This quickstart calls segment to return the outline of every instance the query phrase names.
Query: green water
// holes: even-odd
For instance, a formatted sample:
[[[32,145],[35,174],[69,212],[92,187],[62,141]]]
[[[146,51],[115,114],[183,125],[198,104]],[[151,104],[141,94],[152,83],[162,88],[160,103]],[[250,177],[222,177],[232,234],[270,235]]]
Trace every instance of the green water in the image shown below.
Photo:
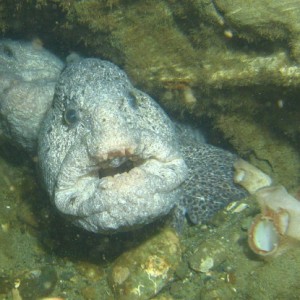
[[[113,61],[127,72],[135,86],[153,96],[173,118],[187,121],[204,129],[209,143],[232,150],[271,176],[276,183],[281,183],[293,194],[299,196],[300,180],[300,101],[300,0],[267,1],[191,0],[140,1],[136,0],[38,1],[2,0],[0,4],[0,30],[2,38],[22,39],[40,43],[63,59],[73,51],[85,56],[95,56]],[[70,299],[284,299],[300,299],[299,277],[300,249],[296,241],[285,241],[285,247],[277,256],[264,259],[252,253],[247,242],[247,231],[259,208],[252,198],[242,200],[248,207],[237,213],[226,209],[217,214],[208,224],[195,226],[186,225],[178,241],[172,234],[168,245],[164,243],[168,230],[162,222],[135,232],[110,236],[94,235],[73,227],[54,210],[40,184],[32,159],[5,140],[0,141],[0,299],[39,299],[48,296]]]

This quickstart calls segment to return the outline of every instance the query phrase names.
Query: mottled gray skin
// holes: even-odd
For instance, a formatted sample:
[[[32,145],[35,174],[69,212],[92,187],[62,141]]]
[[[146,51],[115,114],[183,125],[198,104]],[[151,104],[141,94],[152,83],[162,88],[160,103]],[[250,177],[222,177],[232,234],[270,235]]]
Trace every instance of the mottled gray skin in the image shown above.
[[[96,59],[83,59],[77,63],[71,64],[62,72],[56,87],[53,104],[43,120],[39,136],[38,156],[41,170],[48,192],[59,211],[74,218],[74,223],[90,231],[99,232],[127,230],[153,221],[157,218],[167,214],[176,204],[180,191],[178,187],[186,179],[187,169],[178,147],[172,122],[155,102],[147,95],[135,89],[129,81],[125,73],[112,63]],[[67,119],[71,112],[72,120]]]
[[[233,184],[232,165],[236,156],[223,150],[202,143],[182,126],[175,126],[153,99],[133,87],[125,73],[113,64],[99,59],[83,59],[67,66],[60,74],[62,63],[48,52],[40,49],[36,57],[34,47],[28,43],[20,43],[5,40],[0,43],[0,61],[4,63],[0,68],[0,78],[4,78],[6,83],[0,86],[0,128],[5,135],[24,147],[29,153],[34,153],[37,147],[39,166],[41,177],[52,201],[60,212],[70,218],[73,223],[90,231],[106,233],[131,230],[151,222],[167,214],[174,208],[182,223],[182,217],[186,212],[193,223],[205,221],[217,210],[225,206],[228,202],[244,196],[244,192]],[[26,101],[22,103],[21,90],[26,84],[31,84],[30,93],[27,88]],[[27,69],[33,74],[40,70],[41,75],[27,78],[24,74]],[[24,66],[23,60],[29,58],[28,68]]]
[[[1,132],[15,143],[20,145],[32,154],[36,151],[37,141],[37,137],[41,121],[43,119],[45,112],[51,104],[57,79],[64,65],[58,58],[41,47],[30,43],[21,43],[17,41],[5,40],[0,40],[0,136]]]

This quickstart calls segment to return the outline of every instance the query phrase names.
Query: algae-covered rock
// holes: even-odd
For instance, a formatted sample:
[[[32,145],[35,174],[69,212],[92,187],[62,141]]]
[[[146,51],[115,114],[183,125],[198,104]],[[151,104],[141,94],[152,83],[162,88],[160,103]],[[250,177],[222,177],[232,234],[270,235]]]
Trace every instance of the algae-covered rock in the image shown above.
[[[226,260],[226,250],[224,247],[224,243],[220,241],[217,241],[209,239],[199,245],[197,250],[194,254],[190,256],[189,261],[189,265],[192,270],[199,272],[206,273],[215,268],[218,268],[220,264]]]
[[[290,243],[283,253],[265,260],[250,251],[247,241],[247,228],[258,211],[255,199],[249,198],[241,201],[232,203],[221,212],[215,216],[212,222],[214,226],[188,228],[188,233],[182,241],[184,249],[182,264],[188,265],[190,269],[185,278],[179,282],[175,281],[170,284],[170,292],[177,299],[243,299],[297,299],[299,289],[297,271],[300,261],[300,248],[298,243]],[[202,269],[208,257],[216,263],[207,269]],[[239,209],[243,203],[244,210]]]
[[[165,229],[156,235],[150,238],[138,247],[124,253],[116,260],[112,268],[109,281],[111,289],[114,291],[116,299],[148,299],[158,293],[166,284],[172,280],[175,270],[181,259],[181,251],[178,237],[174,232],[169,229]]]
[[[254,300],[262,299],[267,296],[265,299],[295,299],[299,298],[300,292],[298,273],[294,271],[300,269],[300,262],[299,258],[300,254],[299,244],[298,246],[277,258],[272,259],[267,263],[260,266],[253,270],[248,278],[248,288],[245,294],[245,298],[249,297]]]
[[[300,178],[300,156],[298,151],[289,143],[287,139],[277,136],[266,128],[255,123],[255,121],[236,116],[220,116],[216,124],[224,129],[225,136],[241,154],[247,156],[252,163],[267,173],[277,181],[290,188],[295,186],[295,182],[299,182]]]
[[[294,59],[300,62],[300,8],[298,0],[269,0],[265,1],[255,0],[245,0],[241,1],[237,0],[215,0],[214,3],[216,8],[223,17],[225,22],[232,27],[238,36],[250,41],[258,41],[262,39],[266,39],[272,42],[277,41],[288,41],[291,48],[292,55]]]

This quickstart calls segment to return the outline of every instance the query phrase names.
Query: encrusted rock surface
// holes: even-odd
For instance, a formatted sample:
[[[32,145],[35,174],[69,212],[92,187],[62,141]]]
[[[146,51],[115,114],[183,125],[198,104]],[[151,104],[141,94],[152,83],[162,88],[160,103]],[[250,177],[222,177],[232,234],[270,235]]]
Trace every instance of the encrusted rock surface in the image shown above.
[[[114,291],[116,299],[149,299],[155,295],[169,282],[173,279],[175,270],[179,263],[181,258],[181,250],[178,236],[172,231],[168,229],[165,229],[147,240],[139,246],[122,254],[114,263],[111,272],[109,281],[111,289]]]

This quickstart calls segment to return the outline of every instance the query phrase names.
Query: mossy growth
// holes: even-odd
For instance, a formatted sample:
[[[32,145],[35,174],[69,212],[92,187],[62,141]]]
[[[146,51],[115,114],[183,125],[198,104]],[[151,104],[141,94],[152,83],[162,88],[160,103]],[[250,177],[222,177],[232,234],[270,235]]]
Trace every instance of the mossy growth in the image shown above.
[[[265,40],[272,44],[284,46],[288,44],[290,48],[292,58],[299,62],[300,60],[300,43],[299,36],[300,26],[299,17],[300,11],[299,2],[296,0],[271,0],[267,1],[253,0],[236,1],[228,0],[217,0],[213,2],[223,16],[226,23],[231,26],[239,37],[246,40],[251,43],[256,43]]]
[[[291,145],[287,139],[283,139],[282,136],[272,133],[266,126],[265,128],[260,124],[256,123],[255,120],[247,119],[243,116],[229,116],[223,115],[218,118],[216,126],[222,128],[226,138],[230,141],[240,154],[248,159],[251,163],[255,165],[271,176],[275,181],[280,183],[289,188],[293,188],[299,184],[300,180],[300,156],[298,151]]]

